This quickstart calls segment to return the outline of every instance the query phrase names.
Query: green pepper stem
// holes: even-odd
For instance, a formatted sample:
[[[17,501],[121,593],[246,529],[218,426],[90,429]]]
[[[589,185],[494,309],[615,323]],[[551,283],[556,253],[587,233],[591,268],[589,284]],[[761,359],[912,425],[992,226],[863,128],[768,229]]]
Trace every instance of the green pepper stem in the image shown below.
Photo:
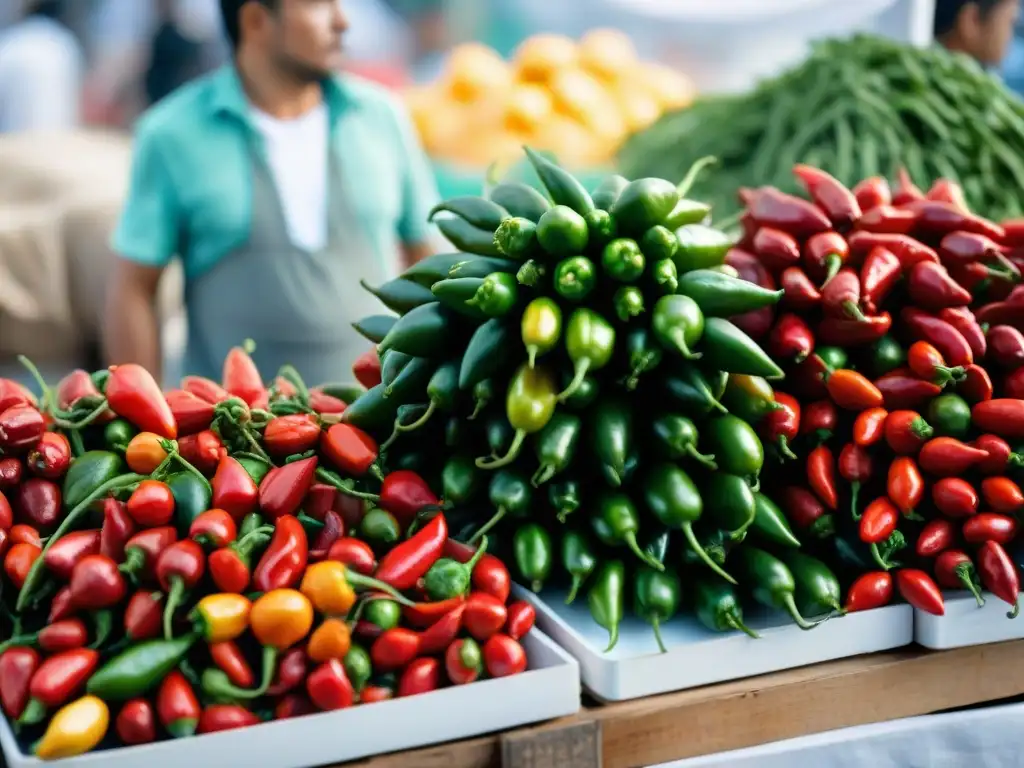
[[[662,638],[660,628],[660,621],[656,616],[652,616],[650,621],[655,639],[661,653],[667,653],[667,650]]]
[[[12,647],[19,646],[27,646],[34,647],[38,639],[38,632],[30,635],[13,636],[6,641],[0,644],[0,654]]]
[[[665,565],[646,553],[642,551],[637,541],[635,532],[629,531],[623,535],[622,540],[633,553],[643,562],[661,573],[665,570]]]
[[[673,328],[668,330],[668,336],[677,352],[686,360],[696,360],[702,358],[702,353],[692,352],[685,340],[684,332],[682,328]]]
[[[1012,619],[1016,618],[1018,615],[1020,610],[1019,599],[1014,602],[1012,610],[1006,613],[1007,618]]]
[[[566,606],[572,604],[575,600],[578,594],[579,589],[581,588],[586,578],[578,575],[572,575],[572,582],[567,596],[565,602]]]
[[[826,256],[824,260],[824,264],[826,268],[826,275],[821,287],[824,288],[838,273],[842,266],[843,262],[842,257],[836,253],[831,253]]]
[[[677,192],[680,198],[685,198],[701,173],[707,168],[718,164],[718,158],[714,156],[708,155],[694,161],[677,187]]]
[[[467,418],[467,420],[475,420],[487,405],[487,401],[482,398],[478,398],[475,402],[473,411]]]
[[[531,478],[531,483],[534,489],[551,480],[558,471],[558,467],[551,463],[547,463],[540,466]]]
[[[715,454],[703,454],[692,444],[688,444],[684,449],[684,453],[693,459],[706,467],[712,471],[717,471],[718,467],[715,458]]]
[[[486,470],[497,469],[508,465],[514,462],[517,458],[521,450],[527,435],[526,431],[521,429],[516,431],[511,444],[505,456],[494,459],[487,457],[480,457],[475,460],[475,464],[477,468]]]
[[[733,611],[729,611],[725,617],[725,623],[730,627],[736,630],[742,631],[750,637],[755,639],[759,639],[760,635],[745,624]]]
[[[954,568],[954,572],[965,589],[969,590],[974,596],[979,607],[984,605],[985,601],[975,581],[973,565],[969,562],[964,562]]]
[[[888,571],[893,566],[884,559],[879,551],[877,542],[870,545],[870,550],[874,561],[878,564],[881,569]]]
[[[415,607],[417,604],[407,598],[391,586],[379,580],[359,573],[350,569],[346,569],[346,578],[349,584],[355,587],[361,587],[387,593],[389,597],[402,605],[409,607]]]
[[[574,373],[573,378],[565,390],[557,396],[558,402],[563,403],[573,395],[583,384],[591,366],[591,359],[588,357],[583,357],[575,362]]]
[[[466,543],[473,546],[495,527],[507,515],[507,509],[504,505],[500,505],[497,512],[477,531],[473,535]]]
[[[186,586],[184,580],[179,576],[175,575],[170,578],[170,585],[163,615],[163,628],[165,640],[169,641],[173,639],[173,623],[174,613],[181,602],[185,592]]]
[[[408,425],[401,424],[396,420],[394,428],[396,432],[411,432],[420,428],[426,424],[437,410],[438,406],[437,400],[431,399],[429,404],[423,415],[412,423]]]
[[[295,387],[298,396],[300,400],[304,405],[308,405],[310,396],[308,388],[298,371],[291,364],[285,364],[278,370],[278,376],[287,381]]]
[[[727,581],[732,584],[737,584],[735,578],[730,575],[709,557],[698,541],[691,522],[687,522],[682,525],[682,530],[687,541],[692,550],[709,568]]]
[[[784,608],[790,615],[795,624],[802,630],[809,630],[814,628],[827,619],[823,619],[815,622],[811,622],[805,619],[800,613],[796,606],[794,596],[792,592],[788,592],[781,596],[781,601]]]
[[[163,448],[168,451],[168,458],[178,463],[182,468],[198,478],[205,488],[208,493],[212,494],[212,488],[206,477],[192,464],[181,456],[176,445],[173,441],[164,440],[160,442]]]
[[[374,502],[378,502],[380,498],[379,495],[361,492],[356,490],[331,472],[322,468],[318,468],[316,472],[316,477],[326,484],[330,485],[343,494],[357,498]]]
[[[471,576],[475,567],[486,552],[488,544],[488,540],[486,535],[481,537],[481,541],[479,546],[476,551],[468,561],[463,566]]]
[[[232,684],[225,674],[218,669],[208,669],[203,675],[203,688],[215,698],[226,699],[255,699],[264,695],[269,688],[274,676],[278,654],[278,650],[271,646],[264,646],[262,654],[262,669],[260,686],[254,689],[243,689]]]
[[[16,724],[20,727],[37,725],[45,719],[47,715],[47,708],[39,699],[32,697],[28,702]]]
[[[866,322],[866,318],[856,303],[850,300],[842,301],[842,308],[849,318],[858,322]]]
[[[798,457],[791,449],[788,444],[788,439],[784,436],[780,436],[776,442],[777,449],[782,456],[784,460],[787,459],[796,460]]]
[[[528,367],[532,370],[535,366],[537,357],[539,353],[539,346],[534,344],[530,344],[526,346],[528,356]]]

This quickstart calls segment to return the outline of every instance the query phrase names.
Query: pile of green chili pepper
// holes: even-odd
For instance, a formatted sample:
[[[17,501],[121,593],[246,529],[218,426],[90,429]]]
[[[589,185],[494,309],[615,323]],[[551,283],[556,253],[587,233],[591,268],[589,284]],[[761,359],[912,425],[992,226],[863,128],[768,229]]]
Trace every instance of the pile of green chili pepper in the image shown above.
[[[737,271],[723,262],[732,241],[706,223],[709,208],[686,194],[710,158],[696,163],[680,182],[610,176],[590,191],[559,166],[527,148],[540,187],[501,181],[480,196],[451,199],[437,206],[431,217],[458,251],[431,256],[372,292],[393,312],[355,323],[381,354],[382,382],[353,403],[341,418],[380,437],[386,466],[419,471],[464,525],[457,535],[473,543],[486,534],[493,550],[514,565],[514,576],[535,590],[562,585],[570,602],[583,592],[595,621],[608,630],[611,649],[627,605],[653,626],[660,646],[660,625],[686,608],[713,631],[748,630],[742,621],[741,596],[787,612],[807,629],[800,604],[818,616],[839,607],[831,584],[822,587],[825,565],[776,556],[799,545],[778,507],[758,492],[765,451],[750,422],[775,405],[770,380],[782,377],[781,368],[729,318],[775,306],[783,293],[739,279]]]

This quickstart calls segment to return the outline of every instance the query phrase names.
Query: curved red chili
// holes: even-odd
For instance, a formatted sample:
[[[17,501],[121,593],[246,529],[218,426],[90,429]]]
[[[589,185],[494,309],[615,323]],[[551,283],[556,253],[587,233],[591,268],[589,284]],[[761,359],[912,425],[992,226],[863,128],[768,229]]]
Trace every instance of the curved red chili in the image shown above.
[[[118,415],[126,419],[143,431],[152,432],[171,441],[177,437],[178,429],[171,409],[153,376],[143,366],[132,363],[113,367],[105,387],[105,395],[111,409]]]
[[[866,410],[860,413],[854,421],[853,430],[853,442],[859,446],[865,447],[873,445],[881,441],[885,434],[885,425],[888,413],[884,408],[878,407]]]
[[[994,540],[987,540],[980,546],[977,555],[977,566],[981,581],[986,589],[1000,599],[1012,606],[1012,610],[1006,615],[1010,618],[1015,618],[1019,612],[1020,581],[1016,566],[1002,546]]]
[[[939,588],[927,573],[918,569],[904,569],[898,571],[896,575],[896,583],[902,597],[915,608],[936,615],[944,615],[944,602]]]
[[[411,589],[417,582],[441,556],[448,533],[446,521],[443,514],[439,513],[413,536],[392,549],[382,558],[375,574],[376,578],[400,590]]]
[[[770,227],[760,227],[754,236],[752,246],[763,264],[769,269],[776,272],[798,264],[800,259],[800,246],[795,237],[784,231]]]
[[[796,527],[807,532],[817,538],[824,538],[834,533],[834,520],[831,515],[826,514],[826,510],[823,504],[807,489],[797,486],[787,486],[781,490],[780,500],[788,518]]]
[[[230,350],[225,358],[222,370],[222,386],[228,393],[241,399],[251,407],[258,402],[265,396],[266,392],[260,373],[252,359],[251,354],[254,346],[251,342],[247,342],[243,345],[234,347]]]
[[[387,474],[382,481],[378,505],[394,516],[405,529],[425,507],[438,506],[440,501],[423,478],[412,470],[396,470]]]
[[[176,423],[179,435],[191,435],[209,428],[215,415],[215,405],[186,390],[178,389],[166,392],[164,396]]]
[[[866,212],[858,219],[856,226],[858,230],[876,233],[899,234],[905,235],[910,233],[913,229],[918,217],[914,211],[889,205],[879,205]]]
[[[985,601],[981,593],[981,586],[977,572],[971,559],[964,551],[957,549],[947,549],[938,555],[935,560],[934,567],[935,578],[939,585],[947,589],[967,589],[973,594],[979,606],[984,605]]]
[[[947,322],[914,307],[905,307],[900,314],[901,321],[914,339],[928,341],[937,348],[950,366],[965,366],[974,362],[973,352],[963,335]]]
[[[935,250],[907,235],[879,233],[875,233],[864,231],[856,231],[849,235],[848,242],[851,253],[855,256],[867,255],[874,248],[881,247],[890,251],[899,261],[905,271],[918,262],[923,261],[939,262],[939,258]]]
[[[808,238],[803,249],[803,266],[808,275],[823,284],[827,284],[850,258],[850,250],[847,240],[840,234],[830,231],[823,231]]]
[[[780,278],[780,285],[784,292],[781,302],[785,308],[800,311],[812,309],[820,304],[821,294],[818,289],[809,278],[804,270],[797,266],[784,269]]]
[[[180,388],[191,393],[208,402],[215,405],[230,398],[231,394],[224,389],[217,383],[205,377],[191,375],[183,378],[180,383]]]
[[[921,449],[918,455],[918,460],[922,469],[931,474],[941,477],[950,477],[961,476],[974,465],[987,458],[987,452],[969,445],[951,437],[935,437],[928,441]]]
[[[957,384],[957,392],[970,402],[975,403],[992,399],[994,392],[993,384],[986,370],[978,364],[970,364],[964,368],[964,379]]]
[[[866,316],[861,320],[854,320],[832,317],[824,317],[817,327],[818,340],[824,344],[848,347],[869,344],[874,342],[886,335],[892,327],[892,317],[887,311],[878,315]]]
[[[907,280],[907,288],[910,297],[915,304],[923,309],[938,310],[949,307],[964,307],[970,305],[972,298],[971,293],[957,283],[943,266],[929,261],[922,261],[915,264],[910,270]]]
[[[321,428],[319,420],[311,414],[302,413],[275,417],[268,422],[263,433],[263,443],[267,451],[273,456],[285,457],[315,449],[320,438]]]
[[[211,505],[216,508],[224,509],[238,522],[256,509],[258,501],[258,488],[252,477],[237,460],[229,456],[224,456],[219,463],[211,483],[212,493]]]
[[[872,478],[874,470],[874,462],[870,454],[865,448],[854,443],[847,443],[840,452],[838,464],[840,476],[850,484],[851,499],[850,503],[853,519],[858,519],[859,515],[858,501],[860,488]]]
[[[828,378],[826,384],[830,397],[840,407],[848,410],[861,411],[871,408],[881,407],[885,404],[882,393],[877,386],[871,382],[858,372],[847,369],[835,370]]]
[[[798,237],[807,236],[832,229],[832,224],[822,211],[812,203],[770,187],[763,187],[756,190],[749,203],[749,213],[760,225],[777,227]]]
[[[257,591],[266,592],[274,589],[291,587],[298,583],[306,566],[308,553],[308,541],[305,531],[297,518],[290,515],[284,515],[277,519],[272,540],[253,571],[253,586]]]
[[[369,471],[379,472],[376,463],[378,459],[378,445],[372,437],[360,429],[349,424],[333,424],[321,437],[320,447],[328,461],[335,467],[355,477],[361,477]]]
[[[891,251],[884,247],[879,246],[871,249],[861,267],[860,277],[862,297],[865,309],[870,313],[877,312],[889,293],[902,276],[902,266],[899,260]]]
[[[259,485],[258,494],[259,509],[272,521],[284,516],[296,514],[303,501],[313,484],[319,460],[316,455],[272,468]]]
[[[835,483],[835,460],[832,451],[825,445],[819,445],[808,454],[806,465],[806,475],[812,490],[824,503],[831,510],[836,510],[838,505],[838,495]]]
[[[854,194],[836,178],[821,169],[798,163],[793,169],[794,174],[804,187],[814,202],[824,211],[835,227],[840,229],[853,225],[862,215],[861,208]]]

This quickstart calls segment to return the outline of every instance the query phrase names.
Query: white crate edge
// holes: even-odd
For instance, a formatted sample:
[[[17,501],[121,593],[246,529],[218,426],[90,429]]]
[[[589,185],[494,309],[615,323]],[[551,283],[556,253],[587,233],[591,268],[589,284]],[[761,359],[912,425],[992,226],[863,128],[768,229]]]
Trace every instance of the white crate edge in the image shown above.
[[[917,643],[929,649],[939,650],[1024,639],[1024,614],[1012,620],[1005,615],[1012,607],[988,592],[982,593],[985,600],[984,606],[978,606],[974,597],[963,591],[945,591],[944,595],[945,615],[938,616],[919,610],[914,610],[914,638]]]
[[[762,636],[755,640],[739,632],[714,635],[701,628],[692,617],[677,618],[663,628],[668,653],[659,653],[648,624],[628,616],[620,627],[620,647],[609,657],[593,641],[595,626],[589,617],[568,621],[562,603],[565,591],[546,591],[539,596],[520,586],[514,586],[516,596],[530,601],[536,608],[538,626],[579,661],[581,681],[585,689],[603,702],[621,701],[732,680],[905,646],[913,642],[914,628],[913,609],[908,605],[894,605],[832,619],[809,631],[796,628],[783,613],[749,617],[749,622]],[[678,642],[679,635],[708,635],[700,641]],[[585,596],[581,596],[576,603],[585,607]]]
[[[248,728],[140,746],[99,751],[48,763],[21,753],[7,719],[0,717],[0,742],[8,768],[41,768],[54,765],[62,768],[178,768],[183,765],[229,768],[309,768],[486,734],[572,714],[580,710],[579,669],[576,661],[541,631],[534,629],[522,640],[532,667],[520,675],[446,688],[436,692],[254,726]],[[111,728],[116,712],[111,710]]]

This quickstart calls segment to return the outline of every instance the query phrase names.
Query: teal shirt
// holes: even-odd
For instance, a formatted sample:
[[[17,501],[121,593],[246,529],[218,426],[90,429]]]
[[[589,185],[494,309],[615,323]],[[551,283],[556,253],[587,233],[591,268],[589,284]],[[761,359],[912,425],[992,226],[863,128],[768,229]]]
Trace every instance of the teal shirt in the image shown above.
[[[250,109],[234,67],[227,66],[184,87],[149,110],[137,123],[129,194],[112,242],[116,252],[129,260],[155,267],[166,265],[176,254],[182,258],[186,279],[202,275],[226,255],[247,242],[252,213],[251,184],[251,148],[262,151],[262,138],[250,119]],[[348,76],[324,80],[323,87],[331,123],[331,149],[339,157],[348,198],[365,230],[364,235],[389,274],[394,269],[400,244],[429,240],[428,213],[438,199],[434,176],[405,113],[387,90],[358,78]]]

